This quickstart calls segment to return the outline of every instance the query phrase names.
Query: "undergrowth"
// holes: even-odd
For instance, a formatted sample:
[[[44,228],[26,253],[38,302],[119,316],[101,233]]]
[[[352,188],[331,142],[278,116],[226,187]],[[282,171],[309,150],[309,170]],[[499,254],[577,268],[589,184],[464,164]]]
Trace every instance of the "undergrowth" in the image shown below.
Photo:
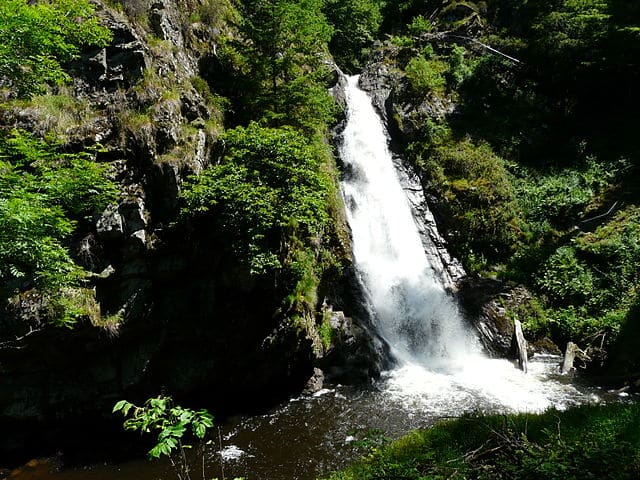
[[[605,406],[581,406],[562,412],[551,410],[539,415],[524,414],[483,416],[467,415],[455,420],[441,422],[427,430],[413,432],[382,448],[376,448],[358,464],[327,477],[331,480],[395,479],[410,480],[561,480],[583,478],[596,478],[602,480],[630,480],[640,478],[640,406],[636,404],[626,405],[616,404]]]

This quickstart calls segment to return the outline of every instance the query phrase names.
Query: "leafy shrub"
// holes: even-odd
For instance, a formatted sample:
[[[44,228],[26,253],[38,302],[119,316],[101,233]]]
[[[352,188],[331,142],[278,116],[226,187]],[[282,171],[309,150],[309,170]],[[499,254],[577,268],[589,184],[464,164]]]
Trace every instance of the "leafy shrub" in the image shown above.
[[[410,60],[405,69],[405,73],[411,87],[416,94],[425,95],[431,92],[442,94],[446,85],[446,79],[444,75],[448,68],[448,64],[440,60],[428,60],[421,55],[418,55]]]
[[[361,68],[366,48],[372,44],[382,21],[381,9],[383,2],[379,0],[327,0],[324,5],[323,10],[329,22],[333,27],[333,32],[329,47],[336,61],[345,71],[353,73]]]
[[[432,31],[434,27],[431,21],[422,15],[417,15],[419,16],[414,17],[411,22],[407,27],[409,31],[412,35],[419,35],[423,33],[427,33]]]
[[[182,192],[183,207],[182,217],[205,216],[215,222],[227,238],[232,239],[232,250],[238,260],[249,265],[252,272],[257,274],[281,267],[284,259],[280,257],[281,243],[286,240],[292,228],[300,238],[307,239],[319,235],[328,221],[326,209],[327,196],[330,192],[330,181],[320,168],[321,157],[317,146],[309,142],[300,134],[289,128],[274,129],[261,127],[252,122],[247,128],[238,127],[224,134],[225,153],[220,163],[209,167],[200,175],[191,179]]]
[[[601,191],[614,179],[617,172],[615,167],[602,165],[593,158],[588,158],[583,166],[575,166],[555,169],[547,173],[534,170],[520,169],[522,175],[516,183],[519,202],[525,214],[531,223],[539,223],[547,221],[557,225],[565,225],[571,221],[575,221],[577,216],[594,198]]]
[[[451,88],[457,88],[468,78],[472,75],[473,69],[469,61],[465,58],[466,48],[457,45],[454,45],[449,55],[448,60],[450,67],[448,74],[448,82]]]
[[[610,221],[592,231],[577,235],[572,243],[558,247],[540,267],[535,283],[557,310],[549,309],[546,314],[554,326],[556,334],[564,341],[569,340],[591,342],[597,335],[607,334],[607,343],[612,343],[625,319],[636,301],[638,288],[640,284],[640,247],[638,240],[640,233],[640,214],[637,207],[629,207],[617,213]]]
[[[67,241],[76,230],[77,226],[105,207],[108,202],[116,199],[117,189],[114,183],[106,177],[108,167],[93,162],[88,153],[72,154],[58,152],[59,145],[38,140],[23,132],[16,131],[0,139],[0,278],[1,282],[0,295],[3,300],[19,292],[36,287],[49,297],[54,323],[68,326],[82,316],[90,316],[87,301],[73,302],[82,298],[76,288],[85,271],[72,260],[67,247]]]
[[[539,287],[558,305],[565,305],[574,303],[583,304],[587,300],[594,290],[594,279],[591,272],[584,262],[577,258],[575,250],[572,246],[564,246],[559,248],[549,259],[542,268],[542,275],[537,282]]]
[[[488,145],[474,145],[469,139],[454,143],[445,143],[429,152],[427,160],[422,161],[421,166],[423,178],[428,188],[444,199],[440,206],[443,210],[444,217],[455,222],[456,229],[453,233],[454,246],[465,259],[472,253],[497,259],[510,253],[518,236],[517,210],[508,173],[505,169],[502,160],[494,154]]]
[[[62,68],[62,64],[76,58],[84,46],[103,46],[111,40],[111,33],[107,28],[100,25],[98,18],[94,16],[94,7],[88,0],[53,0],[33,3],[26,0],[4,0],[0,5],[0,79],[8,80],[13,90],[20,96],[29,96],[43,91],[45,83],[62,83],[69,78]]]
[[[141,408],[123,399],[114,405],[112,413],[121,412],[125,418],[124,429],[144,433],[152,433],[157,434],[156,443],[148,452],[149,459],[154,459],[164,456],[168,457],[175,472],[178,480],[191,480],[191,469],[185,450],[192,448],[191,444],[186,441],[190,435],[198,441],[198,454],[201,460],[201,479],[205,480],[204,438],[208,429],[213,427],[213,416],[205,409],[197,411],[177,405],[173,401],[171,397],[161,395],[155,398],[149,398]]]
[[[77,281],[80,271],[70,257],[68,250],[60,243],[70,235],[74,227],[73,222],[66,217],[60,207],[48,204],[47,199],[41,195],[22,193],[6,198],[4,192],[0,200],[0,277],[2,281],[2,299],[17,292],[34,286],[45,289],[56,289],[66,284],[73,284]]]

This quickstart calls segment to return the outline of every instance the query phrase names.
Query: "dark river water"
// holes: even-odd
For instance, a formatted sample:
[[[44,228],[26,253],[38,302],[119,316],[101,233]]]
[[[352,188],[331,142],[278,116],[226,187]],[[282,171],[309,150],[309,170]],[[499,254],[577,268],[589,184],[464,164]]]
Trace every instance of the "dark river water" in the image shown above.
[[[217,434],[205,454],[206,479],[221,478],[232,479],[240,476],[250,480],[313,480],[345,466],[363,455],[367,447],[386,438],[395,438],[413,429],[428,427],[439,419],[458,416],[465,412],[537,412],[552,407],[563,409],[576,404],[617,400],[621,397],[595,388],[571,383],[570,378],[555,374],[560,357],[539,356],[534,358],[528,374],[521,373],[509,361],[479,358],[456,371],[434,372],[416,364],[389,371],[378,383],[365,388],[338,386],[322,390],[313,395],[294,398],[265,415],[233,418],[220,426],[221,449]],[[15,471],[8,478],[15,480],[170,480],[176,478],[167,462],[140,460],[119,464],[95,465],[72,469],[62,469],[53,462],[36,462]],[[195,462],[193,480],[201,478],[201,466]]]

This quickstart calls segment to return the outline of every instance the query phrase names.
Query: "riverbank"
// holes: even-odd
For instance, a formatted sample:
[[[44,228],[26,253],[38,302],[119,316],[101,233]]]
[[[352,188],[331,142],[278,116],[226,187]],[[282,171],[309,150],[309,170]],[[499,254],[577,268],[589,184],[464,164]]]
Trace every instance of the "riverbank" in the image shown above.
[[[386,478],[403,479],[501,479],[505,480],[591,478],[618,480],[637,479],[640,475],[640,403],[592,406],[579,406],[563,412],[551,409],[542,414],[494,415],[488,416],[466,415],[454,420],[441,422],[427,430],[415,431],[382,448],[375,449],[358,464],[330,476],[328,480],[357,480]]]

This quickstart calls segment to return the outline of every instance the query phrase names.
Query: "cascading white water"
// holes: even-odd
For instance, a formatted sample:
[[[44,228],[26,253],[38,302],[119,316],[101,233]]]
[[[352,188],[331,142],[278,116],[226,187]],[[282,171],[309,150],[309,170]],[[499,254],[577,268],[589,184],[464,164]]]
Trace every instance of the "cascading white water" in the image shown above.
[[[347,218],[352,231],[355,263],[369,300],[374,326],[389,345],[396,362],[396,367],[386,373],[386,390],[391,397],[414,404],[421,403],[430,410],[454,413],[479,408],[533,411],[574,402],[581,395],[571,386],[547,380],[554,364],[539,362],[533,365],[529,375],[525,375],[506,360],[491,360],[482,355],[476,336],[465,324],[456,303],[447,292],[435,272],[442,270],[442,265],[431,265],[425,253],[422,239],[414,221],[413,214],[393,163],[384,127],[367,94],[358,88],[358,76],[351,76],[345,89],[347,104],[347,121],[339,151],[346,171],[341,187],[347,210]]]
[[[341,185],[347,209],[348,221],[352,231],[354,256],[366,290],[369,294],[376,328],[389,344],[396,359],[402,364],[417,362],[439,370],[455,368],[470,355],[478,355],[475,338],[464,325],[456,304],[447,293],[428,260],[405,193],[397,176],[387,144],[385,130],[366,93],[357,88],[358,76],[348,78],[347,99],[349,107],[347,124],[343,134],[340,154],[348,172]]]

